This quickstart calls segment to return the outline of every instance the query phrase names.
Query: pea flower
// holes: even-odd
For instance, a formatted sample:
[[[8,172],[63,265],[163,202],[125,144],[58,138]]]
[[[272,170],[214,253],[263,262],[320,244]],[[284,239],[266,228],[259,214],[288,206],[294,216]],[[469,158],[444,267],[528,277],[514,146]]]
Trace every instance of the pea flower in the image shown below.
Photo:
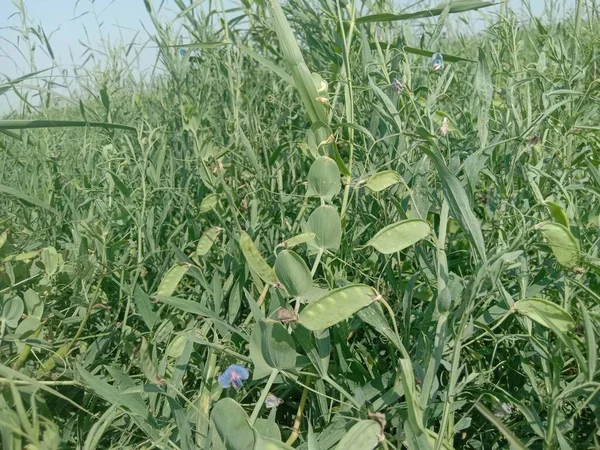
[[[431,70],[435,72],[442,70],[444,67],[444,63],[443,56],[439,53],[435,53],[432,57],[430,64]]]
[[[241,365],[237,364],[232,364],[220,375],[218,377],[218,382],[221,387],[225,389],[232,386],[235,390],[239,390],[241,387],[243,382],[249,378],[249,373],[248,369]]]
[[[402,93],[404,90],[404,85],[400,79],[395,78],[392,83],[391,86],[393,92],[398,93]]]
[[[504,403],[500,403],[495,407],[494,411],[494,415],[499,418],[502,418],[507,416],[511,414],[512,412],[512,408],[510,404]]]
[[[275,408],[285,402],[282,399],[277,397],[273,394],[269,393],[265,399],[265,405],[267,409]]]
[[[448,134],[449,126],[449,121],[447,117],[443,117],[442,124],[440,128],[440,134],[444,137]]]
[[[179,52],[181,56],[185,56],[187,52],[186,51],[185,49],[181,48],[179,51]]]

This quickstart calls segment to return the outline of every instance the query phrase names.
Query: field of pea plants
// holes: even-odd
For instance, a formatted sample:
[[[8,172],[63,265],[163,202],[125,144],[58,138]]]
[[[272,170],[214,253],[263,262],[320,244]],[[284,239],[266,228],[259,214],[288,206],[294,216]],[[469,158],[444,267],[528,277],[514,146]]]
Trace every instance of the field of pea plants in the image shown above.
[[[600,449],[600,370],[598,363],[600,300],[600,4],[593,0],[575,0],[560,18],[518,13],[505,1],[461,0],[400,5],[382,0],[243,0],[238,4],[172,0],[178,12],[170,21],[161,20],[159,0],[144,0],[150,44],[158,50],[157,71],[140,79],[128,63],[136,49],[127,42],[105,49],[105,59],[77,68],[69,79],[59,67],[33,67],[20,78],[0,79],[0,95],[16,95],[20,106],[0,119],[0,447],[5,450],[110,449],[321,450]],[[25,28],[23,42],[53,51],[43,28]]]

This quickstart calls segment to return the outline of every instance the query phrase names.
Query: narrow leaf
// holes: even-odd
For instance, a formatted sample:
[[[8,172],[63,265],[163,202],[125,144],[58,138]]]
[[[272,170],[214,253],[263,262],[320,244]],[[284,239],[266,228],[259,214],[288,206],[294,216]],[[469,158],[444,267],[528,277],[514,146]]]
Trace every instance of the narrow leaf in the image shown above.
[[[23,129],[46,128],[82,127],[97,127],[107,129],[120,129],[128,131],[136,132],[136,128],[124,125],[102,122],[73,121],[65,120],[0,120],[0,130],[11,129]]]
[[[360,17],[356,21],[357,24],[376,22],[380,22],[399,21],[433,17],[441,15],[444,11],[447,5],[443,4],[435,8],[410,13],[398,14],[386,13],[376,14]],[[458,13],[493,6],[495,3],[478,0],[454,0],[449,7],[449,13]]]
[[[466,193],[462,185],[456,177],[452,173],[438,155],[425,147],[423,151],[430,157],[434,164],[441,180],[444,195],[449,204],[452,215],[460,224],[463,230],[466,234],[478,256],[481,261],[485,262],[487,259],[484,241],[480,223],[473,212]]]

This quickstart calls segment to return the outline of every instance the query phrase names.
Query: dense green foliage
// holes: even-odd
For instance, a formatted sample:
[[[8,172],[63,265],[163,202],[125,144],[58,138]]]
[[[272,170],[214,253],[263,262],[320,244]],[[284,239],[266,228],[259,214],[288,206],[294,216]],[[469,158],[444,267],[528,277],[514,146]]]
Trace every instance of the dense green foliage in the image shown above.
[[[3,449],[60,449],[346,449],[591,449],[600,446],[600,370],[597,365],[600,310],[600,82],[597,75],[599,36],[597,3],[581,0],[561,23],[532,22],[525,28],[507,8],[488,14],[487,29],[470,37],[457,32],[458,17],[473,9],[490,10],[486,1],[462,0],[423,13],[392,15],[386,4],[298,0],[246,2],[234,12],[202,11],[197,2],[174,1],[182,10],[173,23],[160,22],[150,0],[145,1],[164,73],[146,82],[135,82],[122,54],[113,50],[107,67],[83,84],[81,100],[40,90],[44,103],[36,106],[28,88],[16,80],[0,85],[0,94],[15,88],[22,96],[25,112],[0,122],[0,431]],[[221,387],[216,378],[235,362],[251,370],[239,390]],[[438,50],[444,56],[444,66],[428,64]],[[426,16],[420,34],[412,26]],[[173,30],[185,27],[185,39]]]

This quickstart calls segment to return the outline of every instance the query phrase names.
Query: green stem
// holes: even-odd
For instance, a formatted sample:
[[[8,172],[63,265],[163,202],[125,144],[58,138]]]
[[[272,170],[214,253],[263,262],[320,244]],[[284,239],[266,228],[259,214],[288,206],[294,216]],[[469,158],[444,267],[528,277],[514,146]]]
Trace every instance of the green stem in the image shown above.
[[[392,309],[385,299],[381,298],[379,300],[386,308],[391,318],[393,325],[395,334],[396,334],[398,342],[398,348],[401,353],[403,358],[410,361],[410,357],[400,338],[400,337],[394,313]]]
[[[556,424],[556,410],[554,398],[551,403],[549,412],[548,413],[546,432],[544,448],[549,450],[554,448],[553,443],[554,445],[554,435]]]
[[[262,305],[265,299],[268,292],[269,288],[270,285],[266,283],[264,286],[259,298],[257,302],[257,306],[260,308]],[[244,327],[248,325],[252,319],[252,314],[250,313],[246,318],[243,325]]]
[[[311,270],[311,276],[313,276],[313,278],[317,270],[324,251],[323,249],[319,249],[319,251],[313,264],[313,266]]]
[[[253,426],[259,414],[261,409],[275,379],[278,374],[278,370],[273,368],[271,374],[264,388],[258,401],[255,406],[250,419],[250,425]]]
[[[341,8],[338,0],[337,4],[338,18],[344,43],[344,59],[343,74],[345,78],[344,90],[346,119],[349,124],[354,124],[354,109],[353,90],[350,59],[350,51],[352,39],[354,33],[356,12],[355,2],[353,1],[350,7],[350,18],[348,35],[345,34],[344,21],[342,15]],[[350,175],[345,177],[345,185],[341,211],[341,219],[344,220],[347,211],[353,162],[354,134],[354,128],[348,127],[348,147],[349,151],[348,164],[348,171]]]
[[[308,394],[308,387],[304,387],[299,405],[296,416],[293,426],[292,432],[286,442],[287,445],[291,446],[297,439],[299,435],[299,431],[304,408],[307,400]],[[310,378],[307,378],[306,383],[308,384]]]

